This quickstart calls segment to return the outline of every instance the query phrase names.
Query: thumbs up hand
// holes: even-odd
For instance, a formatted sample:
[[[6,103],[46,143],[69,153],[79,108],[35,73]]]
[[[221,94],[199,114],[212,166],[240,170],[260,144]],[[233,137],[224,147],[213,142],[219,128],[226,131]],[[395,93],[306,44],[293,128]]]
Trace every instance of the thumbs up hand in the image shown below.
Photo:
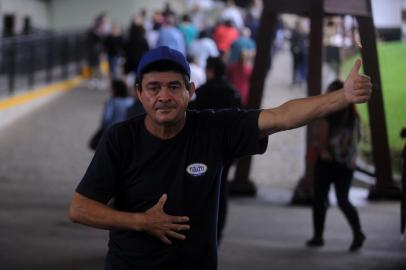
[[[369,76],[364,75],[359,73],[360,68],[362,64],[361,60],[357,59],[353,67],[344,83],[344,94],[347,101],[351,103],[363,103],[368,101],[370,97],[372,90],[372,84]]]

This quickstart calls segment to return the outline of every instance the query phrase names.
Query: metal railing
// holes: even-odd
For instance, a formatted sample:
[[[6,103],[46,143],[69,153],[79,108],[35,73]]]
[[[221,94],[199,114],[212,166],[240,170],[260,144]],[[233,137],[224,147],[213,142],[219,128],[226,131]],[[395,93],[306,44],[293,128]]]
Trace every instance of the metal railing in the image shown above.
[[[86,57],[87,40],[85,31],[67,31],[65,32],[43,32],[4,38],[0,38],[0,96],[5,95],[13,95],[16,89],[32,89],[36,83],[49,83],[55,80],[65,79],[73,74],[81,73],[82,65]]]

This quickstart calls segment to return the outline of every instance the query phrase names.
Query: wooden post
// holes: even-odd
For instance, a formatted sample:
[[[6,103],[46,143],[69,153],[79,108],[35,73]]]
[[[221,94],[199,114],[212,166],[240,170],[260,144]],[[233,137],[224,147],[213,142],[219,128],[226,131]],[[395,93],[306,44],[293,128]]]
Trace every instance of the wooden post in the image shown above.
[[[375,167],[376,184],[371,188],[368,199],[400,199],[400,187],[395,185],[392,176],[391,160],[388,139],[382,91],[376,42],[375,30],[372,17],[357,17],[361,42],[363,47],[361,50],[365,74],[369,75],[373,84],[373,90],[371,98],[368,103],[369,121],[371,132],[373,158]]]
[[[310,34],[310,43],[308,59],[308,67],[307,88],[308,96],[313,96],[321,93],[322,60],[322,53],[323,45],[322,47],[323,27],[323,8],[324,0],[316,0],[312,2],[312,6],[310,14],[311,25]],[[306,151],[305,162],[306,164],[304,176],[300,180],[294,192],[291,202],[293,204],[311,204],[312,200],[313,180],[315,161],[312,154],[316,145],[318,144],[317,140],[318,136],[318,126],[316,122],[313,122],[307,125],[306,140]]]
[[[263,90],[266,77],[268,71],[271,63],[271,50],[272,44],[276,31],[277,22],[277,17],[275,13],[269,14],[265,14],[265,7],[261,17],[259,29],[257,36],[257,52],[255,57],[255,61],[251,78],[250,79],[250,90],[248,102],[248,107],[255,109],[260,107],[263,94]],[[250,181],[249,176],[251,161],[251,157],[249,156],[239,160],[237,166],[234,180],[229,184],[229,193],[233,196],[254,196],[256,193],[256,188],[252,181]]]

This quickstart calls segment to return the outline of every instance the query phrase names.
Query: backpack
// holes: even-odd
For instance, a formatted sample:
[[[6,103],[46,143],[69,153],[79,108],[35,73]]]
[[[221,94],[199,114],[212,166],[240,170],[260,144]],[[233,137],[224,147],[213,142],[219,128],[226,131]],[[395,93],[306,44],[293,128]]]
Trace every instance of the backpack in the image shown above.
[[[342,120],[342,122],[334,126],[330,125],[330,130],[327,149],[331,156],[334,161],[345,165],[349,168],[354,169],[356,164],[355,164],[357,152],[357,145],[360,139],[360,121],[357,115],[351,125],[345,124]]]

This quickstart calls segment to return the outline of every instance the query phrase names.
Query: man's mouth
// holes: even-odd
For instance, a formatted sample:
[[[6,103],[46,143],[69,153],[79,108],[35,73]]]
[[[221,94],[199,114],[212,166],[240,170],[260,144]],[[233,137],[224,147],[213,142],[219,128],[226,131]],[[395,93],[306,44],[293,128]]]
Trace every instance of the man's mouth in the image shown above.
[[[174,109],[173,107],[159,107],[155,109],[157,110],[155,111],[164,112],[168,112]]]
[[[159,105],[157,106],[156,107],[156,111],[167,111],[172,110],[176,107],[169,105]]]

